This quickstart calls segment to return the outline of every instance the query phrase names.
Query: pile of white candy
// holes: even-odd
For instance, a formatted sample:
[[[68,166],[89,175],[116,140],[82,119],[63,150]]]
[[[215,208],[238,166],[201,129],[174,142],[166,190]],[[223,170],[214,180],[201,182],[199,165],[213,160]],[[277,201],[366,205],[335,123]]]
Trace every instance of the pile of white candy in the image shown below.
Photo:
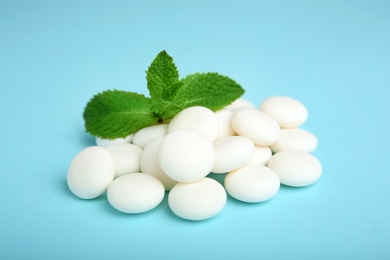
[[[112,140],[96,138],[97,145],[82,150],[72,161],[67,174],[68,186],[75,195],[83,199],[94,199],[106,192],[109,203],[118,210],[127,213],[139,213],[148,211],[159,205],[168,191],[168,203],[171,210],[179,217],[190,220],[201,220],[216,216],[224,207],[227,200],[227,193],[238,200],[251,203],[263,202],[275,196],[281,184],[297,187],[310,185],[318,180],[322,172],[322,166],[318,159],[311,154],[317,147],[317,139],[313,134],[299,127],[307,120],[308,112],[304,105],[291,97],[274,96],[265,99],[258,109],[251,103],[243,99],[239,99],[223,109],[216,112],[200,106],[187,108],[175,116],[169,124],[162,124],[144,128],[129,137]],[[225,174],[224,186],[210,177],[208,173]]]

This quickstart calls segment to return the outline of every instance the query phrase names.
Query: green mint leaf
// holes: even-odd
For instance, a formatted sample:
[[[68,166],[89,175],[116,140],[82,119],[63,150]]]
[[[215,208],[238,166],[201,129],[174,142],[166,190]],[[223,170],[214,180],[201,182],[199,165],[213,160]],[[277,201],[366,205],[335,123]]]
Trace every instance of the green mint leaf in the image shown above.
[[[90,100],[85,108],[83,115],[85,122],[86,131],[93,135],[104,138],[113,139],[126,136],[135,132],[142,128],[156,124],[163,121],[167,121],[172,118],[183,109],[193,106],[203,106],[216,111],[230,104],[244,93],[244,89],[238,84],[230,78],[214,73],[192,74],[179,81],[179,74],[171,56],[168,55],[166,51],[162,51],[156,57],[146,72],[147,84],[151,98],[147,98],[143,95],[131,92],[113,90],[106,91],[96,95]]]
[[[143,128],[157,123],[158,119],[151,109],[152,101],[143,95],[131,92],[115,90],[109,90],[96,95],[87,103],[83,115],[85,122],[86,131],[95,136],[109,139],[113,139],[121,137],[125,137]]]
[[[244,94],[244,89],[236,82],[228,77],[214,73],[201,73],[203,74],[196,73],[188,76],[182,80],[183,86],[178,91],[170,106],[164,107],[159,113],[163,119],[165,119],[173,116],[185,108],[193,106],[203,106],[215,111],[216,111],[230,104],[235,100]]]
[[[172,57],[164,50],[159,53],[153,61],[146,72],[147,85],[152,101],[170,101],[176,94],[176,93],[182,84],[179,80],[179,74]]]
[[[182,110],[183,110],[182,106],[171,101],[161,101],[157,103],[155,103],[153,107],[155,112],[159,119],[159,121],[166,121],[173,118],[176,114]]]

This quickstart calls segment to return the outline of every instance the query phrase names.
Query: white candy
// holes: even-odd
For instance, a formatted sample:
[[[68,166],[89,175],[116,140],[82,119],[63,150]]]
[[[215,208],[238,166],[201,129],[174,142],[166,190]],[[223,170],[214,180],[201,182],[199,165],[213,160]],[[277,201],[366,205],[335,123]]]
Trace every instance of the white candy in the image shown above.
[[[167,133],[168,125],[166,124],[158,124],[160,125],[155,125],[143,128],[136,132],[133,137],[132,143],[142,148],[143,148],[151,141],[155,139],[166,135]]]
[[[219,128],[219,123],[217,118],[213,111],[205,107],[199,106],[194,106],[185,109],[178,113],[171,121],[168,127],[168,134],[176,130],[190,128],[198,131],[208,137],[211,142],[215,140],[217,136]]]
[[[92,199],[97,197],[104,193],[114,178],[115,173],[114,160],[112,156],[104,147],[93,146],[84,149],[75,156],[70,165],[67,175],[67,183],[70,190],[78,197],[84,199]]]
[[[215,155],[213,145],[207,137],[198,131],[191,129],[181,129],[170,133],[165,137],[160,146],[159,157],[160,166],[169,177],[180,182],[191,182],[199,180],[209,174],[214,164]]]
[[[302,125],[306,121],[308,116],[308,112],[306,108],[302,103],[295,99],[290,97],[282,96],[273,96],[264,100],[259,107],[260,110],[272,116],[278,123],[282,128],[296,128]]]
[[[310,132],[299,128],[295,128],[291,129],[282,129],[281,134],[277,142],[270,146],[273,152],[276,153],[283,150],[291,150],[307,152],[311,153],[316,150],[318,142],[316,137]]]
[[[281,183],[285,185],[298,187],[311,185],[317,181],[320,177],[322,173],[322,167],[320,161],[315,157],[309,153],[297,151],[282,151],[275,154],[269,159],[268,163],[268,167],[270,168],[279,176]]]
[[[254,109],[242,109],[235,112],[232,118],[231,122],[234,130],[241,136],[247,137],[252,140],[255,144],[260,145],[266,146],[270,145],[274,143],[278,140],[280,133],[280,128],[277,122],[269,115],[261,111]]]
[[[249,101],[243,98],[239,98],[237,99],[229,105],[224,108],[230,110],[234,112],[239,110],[242,109],[256,109],[255,105]]]
[[[107,191],[107,199],[114,208],[125,213],[135,214],[151,210],[159,205],[168,191],[168,204],[173,213],[181,218],[194,221],[208,219],[218,214],[224,207],[227,201],[227,193],[235,199],[249,203],[257,203],[269,200],[277,194],[281,184],[297,187],[307,186],[316,182],[322,174],[322,166],[319,160],[311,154],[317,148],[318,142],[316,137],[308,131],[298,128],[307,120],[308,112],[305,106],[294,98],[283,96],[273,96],[264,100],[258,108],[247,100],[240,98],[224,108],[215,112],[206,107],[195,106],[184,109],[173,118],[162,124],[146,127],[129,136],[112,140],[96,137],[96,146],[84,149],[72,160],[67,176],[67,182],[70,190],[77,196],[83,199],[93,199]],[[214,179],[206,177],[209,173],[228,173],[224,177],[224,186]]]
[[[115,165],[115,177],[117,177],[130,173],[140,172],[140,157],[142,150],[141,148],[135,145],[127,143],[122,144],[118,144],[106,146],[107,151],[110,152],[114,159]]]
[[[96,144],[97,146],[101,146],[103,147],[115,144],[130,143],[132,141],[133,135],[130,135],[124,138],[108,139],[97,137],[95,138]]]
[[[159,155],[159,151],[160,145],[164,138],[163,136],[152,141],[145,146],[141,154],[140,163],[141,170],[143,173],[152,175],[157,178],[162,182],[164,186],[166,191],[170,191],[177,182],[171,178],[165,173],[161,167],[158,159]]]
[[[215,114],[217,118],[219,125],[219,130],[216,138],[217,140],[221,138],[235,135],[235,132],[231,124],[231,119],[233,115],[233,113],[231,110],[223,109],[222,110],[216,111]]]
[[[225,206],[227,199],[226,191],[221,184],[214,180],[206,177],[196,182],[188,183],[179,183],[174,186],[170,192],[168,198],[169,207],[179,217],[190,220],[204,220],[212,217],[218,214]]]
[[[255,145],[255,150],[253,155],[249,162],[246,164],[257,165],[266,165],[269,159],[272,155],[272,152],[269,146],[263,146]]]
[[[148,211],[154,208],[160,204],[165,194],[164,186],[158,179],[153,176],[141,173],[130,173],[122,176],[114,180],[109,186],[107,192],[107,198],[110,204],[116,209],[125,213],[140,213]]]
[[[211,171],[214,173],[225,173],[239,168],[243,166],[250,160],[254,153],[255,149],[253,142],[249,139],[245,137],[239,136],[230,136],[218,140],[214,142],[215,158],[215,162],[213,167]]]
[[[231,196],[239,200],[252,203],[261,202],[265,201],[273,197],[278,191],[280,186],[280,182],[277,174],[267,167],[262,165],[248,165],[227,174],[225,178],[224,183],[226,190]]]

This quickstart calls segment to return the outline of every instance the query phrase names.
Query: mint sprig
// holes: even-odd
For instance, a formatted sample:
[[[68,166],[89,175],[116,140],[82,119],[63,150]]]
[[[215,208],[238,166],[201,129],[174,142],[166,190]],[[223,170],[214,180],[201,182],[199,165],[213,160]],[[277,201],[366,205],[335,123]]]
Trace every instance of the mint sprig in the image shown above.
[[[85,122],[86,131],[93,135],[103,138],[112,139],[128,136],[142,128],[166,121],[172,118],[183,109],[193,106],[203,106],[216,111],[230,104],[244,93],[244,89],[232,79],[217,73],[198,73],[189,75],[183,79],[179,80],[179,74],[171,56],[165,51],[161,51],[153,61],[146,72],[147,85],[150,96],[149,98],[143,95],[132,92],[113,90],[105,91],[96,95],[88,102],[83,114]]]

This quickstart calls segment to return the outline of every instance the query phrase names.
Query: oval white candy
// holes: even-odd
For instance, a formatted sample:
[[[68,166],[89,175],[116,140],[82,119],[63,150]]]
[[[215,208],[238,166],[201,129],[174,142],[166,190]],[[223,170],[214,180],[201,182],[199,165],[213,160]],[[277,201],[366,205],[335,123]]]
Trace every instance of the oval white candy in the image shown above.
[[[268,200],[277,194],[279,190],[280,186],[280,182],[277,174],[267,167],[262,165],[248,165],[227,174],[225,178],[224,183],[226,190],[231,196],[241,201],[252,203],[262,202]]]
[[[269,146],[263,146],[255,145],[255,150],[253,155],[248,164],[255,165],[266,165],[269,159],[272,155],[272,152]]]
[[[266,146],[270,145],[274,143],[278,140],[280,133],[280,128],[277,122],[269,115],[261,111],[254,109],[241,109],[233,114],[231,122],[234,129],[240,136],[246,137],[252,140],[255,144],[260,145]]]
[[[67,183],[70,190],[78,197],[84,199],[92,199],[97,197],[104,193],[114,178],[115,173],[114,160],[112,156],[105,148],[97,146],[93,146],[84,149],[75,156],[70,165],[67,175]]]
[[[199,180],[209,174],[214,164],[215,155],[213,145],[207,137],[198,131],[191,129],[181,129],[170,133],[165,137],[160,146],[159,155],[159,162],[161,167],[168,176],[173,179],[180,182],[191,182]]]
[[[178,216],[184,219],[191,220],[204,220],[212,217],[218,214],[225,206],[227,198],[226,192],[222,185],[213,179],[207,177],[195,182],[189,183],[179,183],[175,185],[169,193],[168,200],[169,208]]]
[[[168,125],[166,124],[158,124],[160,125],[155,125],[143,128],[136,132],[133,137],[132,143],[142,148],[143,148],[151,141],[155,139],[166,135],[167,133]]]
[[[159,155],[159,150],[162,140],[163,142],[164,137],[160,137],[152,141],[145,146],[141,154],[140,163],[140,168],[143,173],[152,175],[157,178],[162,182],[164,186],[166,191],[170,191],[177,182],[171,178],[165,173],[161,167],[158,159]]]
[[[225,173],[239,168],[243,166],[250,160],[254,153],[255,147],[252,141],[246,137],[238,136],[233,136],[220,139],[214,142],[215,158],[215,162],[213,167],[211,171],[214,173]]]
[[[127,143],[122,144],[118,144],[112,145],[105,147],[109,153],[110,152],[114,159],[115,167],[115,177],[117,177],[130,173],[140,172],[140,157],[142,150],[141,148],[135,145]]]
[[[205,107],[199,106],[194,106],[185,109],[180,112],[173,118],[169,124],[168,129],[168,133],[181,129],[185,129],[188,128],[196,130],[208,137],[212,143],[216,138],[219,130],[219,123],[217,118],[213,111]]]
[[[217,118],[219,125],[219,130],[216,139],[217,140],[224,137],[233,136],[235,135],[235,132],[231,124],[231,119],[233,115],[233,112],[229,110],[225,109],[221,109],[223,110],[216,111],[215,114]]]
[[[308,152],[310,153],[315,151],[317,147],[318,142],[316,137],[310,132],[299,128],[294,128],[292,129],[282,129],[281,134],[277,142],[270,146],[273,152],[276,153],[283,150],[290,150]]]
[[[282,184],[290,186],[298,187],[307,186],[312,184],[316,182],[320,177],[322,173],[322,167],[320,161],[316,157],[311,154],[306,152],[294,151],[280,151],[271,157],[268,162],[268,167],[272,169],[279,177]]]
[[[229,105],[224,108],[230,110],[234,112],[239,110],[242,109],[256,109],[256,107],[254,104],[247,100],[243,98],[238,98]]]
[[[107,198],[110,204],[116,209],[125,213],[142,213],[151,210],[160,204],[165,194],[164,186],[158,179],[153,176],[141,173],[130,173],[122,176],[114,180],[109,186],[107,192]]]
[[[103,147],[116,144],[129,143],[132,141],[133,136],[132,134],[128,136],[123,138],[110,139],[100,138],[102,137],[97,137],[95,138],[96,144],[97,146],[101,146]]]
[[[290,97],[282,96],[273,96],[266,99],[260,104],[259,109],[264,112],[272,116],[278,123],[282,128],[296,128],[302,125],[306,121],[308,116],[308,112],[306,108],[302,103],[295,99]]]

